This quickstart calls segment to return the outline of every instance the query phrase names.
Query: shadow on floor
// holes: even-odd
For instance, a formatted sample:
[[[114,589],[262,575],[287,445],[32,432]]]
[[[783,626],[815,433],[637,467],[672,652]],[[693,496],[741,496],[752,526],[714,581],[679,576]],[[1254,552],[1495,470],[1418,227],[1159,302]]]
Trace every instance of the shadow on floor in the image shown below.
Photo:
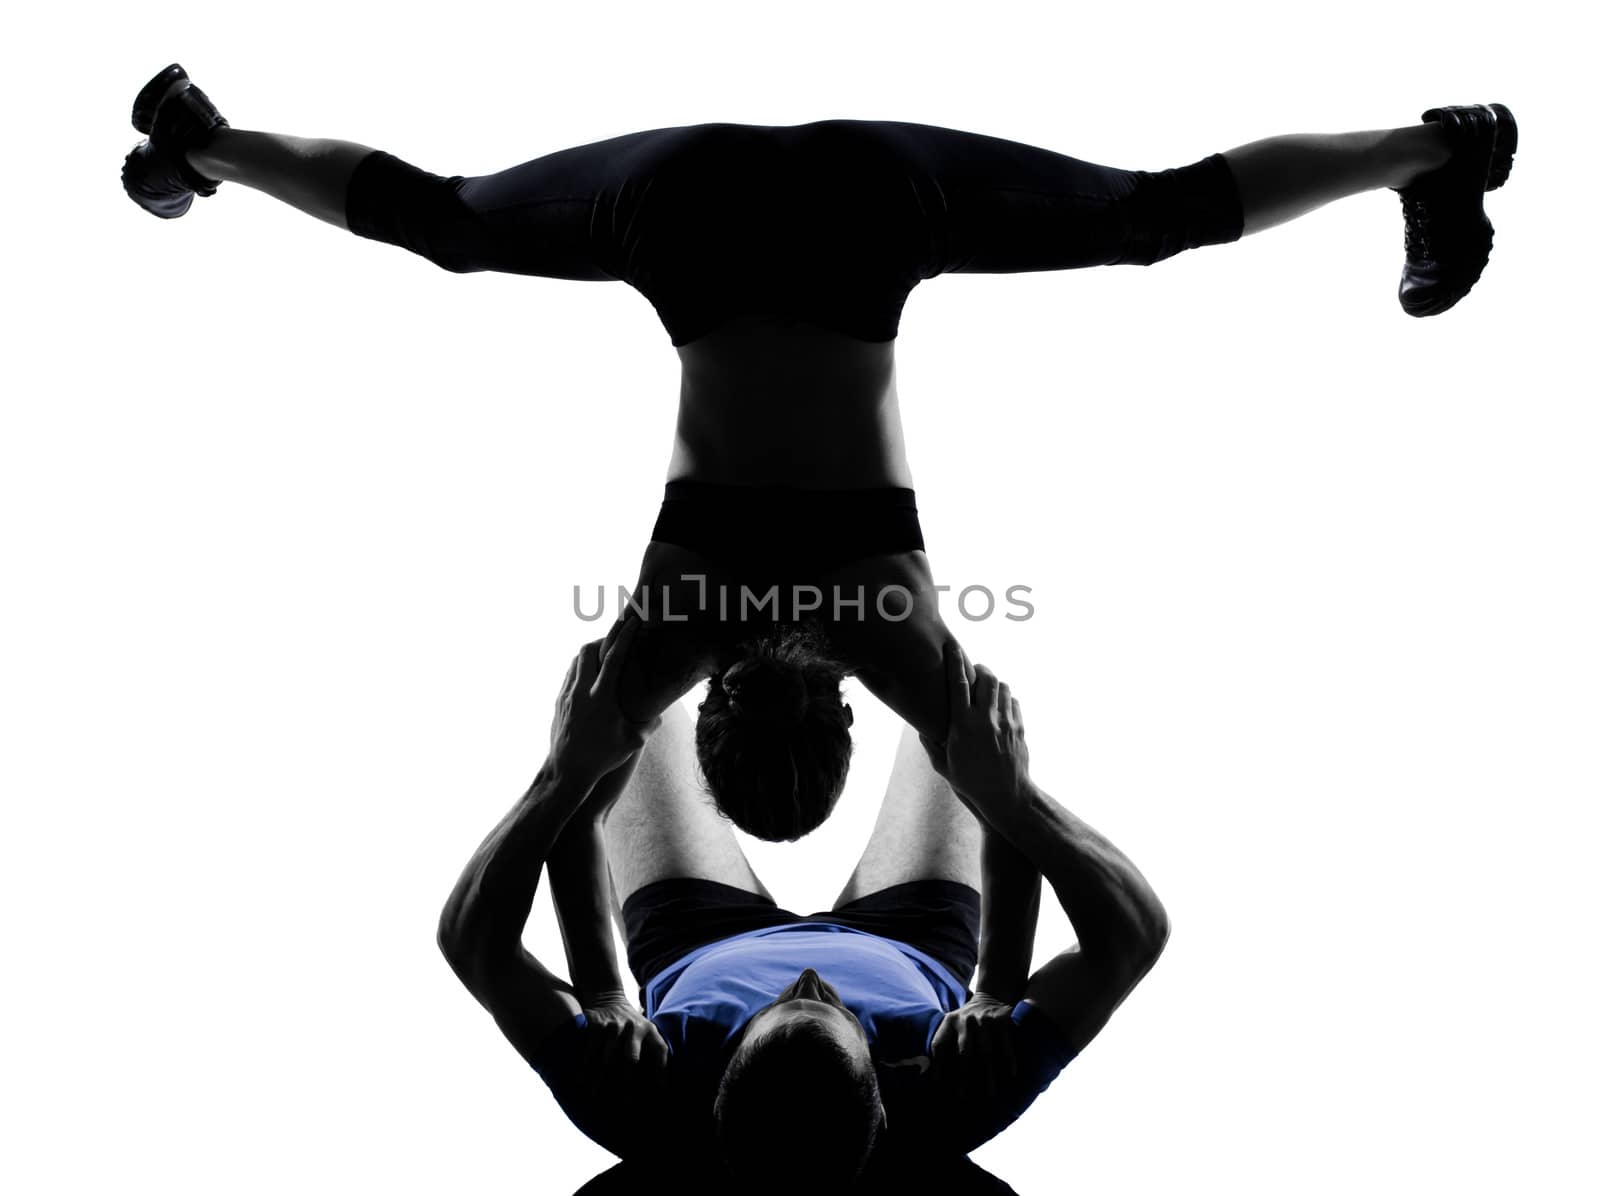
[[[1020,1196],[1009,1184],[966,1158],[944,1159],[919,1165],[896,1164],[893,1168],[880,1168],[864,1177],[856,1189],[861,1192],[936,1192],[943,1196]],[[728,1196],[734,1189],[712,1186],[704,1173],[667,1174],[658,1166],[645,1166],[623,1162],[597,1175],[582,1186],[573,1196],[658,1196],[665,1191],[693,1191],[699,1196]]]

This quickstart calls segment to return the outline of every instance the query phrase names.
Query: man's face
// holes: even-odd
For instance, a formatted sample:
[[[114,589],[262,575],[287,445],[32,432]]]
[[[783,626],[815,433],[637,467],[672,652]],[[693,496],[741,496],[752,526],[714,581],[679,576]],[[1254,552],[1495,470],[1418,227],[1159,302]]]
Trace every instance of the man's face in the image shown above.
[[[768,1005],[757,1011],[747,1022],[717,1098],[715,1113],[721,1132],[732,1124],[724,1143],[741,1143],[754,1134],[763,1144],[751,1154],[736,1144],[733,1152],[744,1160],[739,1166],[766,1174],[790,1147],[773,1146],[772,1129],[819,1121],[838,1131],[828,1141],[841,1142],[853,1134],[865,1134],[868,1119],[875,1116],[880,1130],[888,1119],[876,1083],[867,1032],[833,988],[808,968]],[[839,1053],[850,1061],[852,1075],[841,1071]],[[871,1137],[860,1138],[862,1152],[870,1149]],[[764,1056],[765,1062],[752,1062],[751,1055]],[[750,1110],[736,1118],[737,1110]]]
[[[770,1004],[753,1015],[745,1029],[740,1048],[745,1050],[760,1038],[798,1020],[808,1020],[831,1036],[864,1067],[871,1065],[870,1052],[865,1031],[860,1022],[845,1006],[836,990],[811,969],[807,969]]]

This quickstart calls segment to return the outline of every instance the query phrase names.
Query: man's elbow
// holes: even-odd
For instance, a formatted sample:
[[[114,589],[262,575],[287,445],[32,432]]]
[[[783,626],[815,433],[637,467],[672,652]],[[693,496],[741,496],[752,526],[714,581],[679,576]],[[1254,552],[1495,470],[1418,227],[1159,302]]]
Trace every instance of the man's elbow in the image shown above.
[[[465,984],[474,971],[477,954],[466,919],[462,916],[458,903],[452,899],[442,910],[436,931],[436,942],[442,955],[455,973]]]
[[[1166,908],[1155,894],[1150,894],[1149,904],[1144,911],[1139,945],[1147,972],[1152,967],[1166,949],[1166,942],[1173,934],[1173,924],[1166,914]]]
[[[1140,902],[1133,931],[1129,935],[1128,950],[1141,975],[1152,968],[1163,952],[1170,937],[1171,928],[1169,916],[1160,900],[1151,892]]]

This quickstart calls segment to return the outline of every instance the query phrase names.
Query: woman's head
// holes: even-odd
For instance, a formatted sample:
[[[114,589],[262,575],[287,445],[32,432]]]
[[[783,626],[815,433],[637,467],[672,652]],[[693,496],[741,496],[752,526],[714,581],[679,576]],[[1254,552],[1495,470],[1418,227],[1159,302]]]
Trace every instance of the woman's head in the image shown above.
[[[753,1191],[815,1191],[848,1186],[864,1165],[886,1120],[865,1030],[831,987],[809,968],[785,992],[749,1019],[724,1072],[714,1109],[719,1144],[729,1170]]]
[[[850,735],[852,714],[839,689],[846,670],[827,655],[820,634],[808,628],[784,627],[767,637],[744,644],[742,657],[711,680],[709,694],[700,706],[696,735],[697,756],[709,790],[720,809],[741,829],[765,841],[797,840],[825,821],[842,792],[853,746]]]

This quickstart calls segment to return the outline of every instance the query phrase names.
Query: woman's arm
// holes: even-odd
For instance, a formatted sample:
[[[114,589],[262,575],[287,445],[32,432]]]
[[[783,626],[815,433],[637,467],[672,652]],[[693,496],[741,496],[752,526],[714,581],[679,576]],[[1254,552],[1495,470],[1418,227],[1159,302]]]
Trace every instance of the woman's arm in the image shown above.
[[[737,612],[738,581],[701,555],[675,545],[653,541],[646,549],[635,588],[625,598],[619,593],[618,619],[636,620],[640,625],[621,668],[618,690],[619,705],[625,717],[641,722],[656,718],[670,705],[715,671],[718,657],[742,638],[741,627],[722,616],[727,600],[718,598],[732,591]]]
[[[866,559],[830,575],[824,586],[828,604],[838,599],[828,624],[830,641],[850,671],[875,695],[927,740],[943,744],[948,731],[949,705],[943,656],[945,644],[955,642],[939,611],[939,597],[925,553],[918,551]]]

